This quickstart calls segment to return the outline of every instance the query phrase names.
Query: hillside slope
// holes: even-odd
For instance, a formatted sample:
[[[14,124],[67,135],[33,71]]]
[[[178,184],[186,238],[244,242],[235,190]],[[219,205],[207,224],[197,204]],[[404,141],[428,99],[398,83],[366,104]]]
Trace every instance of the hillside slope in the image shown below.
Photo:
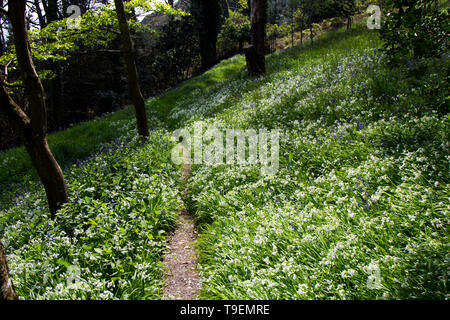
[[[54,222],[49,221],[42,186],[31,179],[25,179],[32,171],[23,152],[18,149],[2,154],[0,174],[4,188],[1,201],[0,236],[6,245],[12,276],[22,298],[160,299],[163,285],[160,258],[165,245],[165,233],[173,228],[180,199],[179,168],[169,159],[175,142],[170,142],[171,131],[183,128],[191,131],[200,125],[220,129],[276,129],[280,131],[278,172],[272,176],[262,174],[260,165],[195,165],[188,186],[190,193],[189,207],[195,214],[201,229],[199,248],[203,287],[200,298],[223,299],[308,299],[447,298],[449,191],[448,160],[448,111],[443,103],[448,95],[448,56],[429,62],[426,67],[410,63],[399,69],[392,69],[384,64],[377,35],[360,25],[350,32],[338,31],[322,35],[314,44],[270,55],[267,60],[267,76],[248,79],[243,56],[237,56],[221,63],[211,70],[148,102],[153,130],[149,142],[137,140],[132,112],[128,109],[52,136],[50,141],[62,146],[53,148],[58,159],[68,159],[66,172],[71,200]],[[101,145],[107,138],[105,131],[118,139],[112,143]],[[85,158],[73,164],[78,154]]]
[[[385,66],[376,34],[360,28],[348,34],[339,32],[326,35],[312,48],[299,48],[272,56],[269,60],[268,75],[258,79],[247,79],[245,75],[221,84],[209,92],[197,91],[179,100],[168,116],[191,130],[196,127],[214,127],[224,132],[228,129],[276,129],[280,131],[279,154],[279,171],[273,176],[263,175],[259,165],[245,166],[233,165],[195,166],[190,184],[191,206],[203,228],[200,243],[203,284],[202,299],[400,299],[423,298],[444,299],[447,294],[447,273],[449,269],[448,226],[449,211],[448,164],[448,116],[444,101],[448,95],[448,56],[431,62],[418,81],[414,79],[420,67],[410,63],[398,70]]]

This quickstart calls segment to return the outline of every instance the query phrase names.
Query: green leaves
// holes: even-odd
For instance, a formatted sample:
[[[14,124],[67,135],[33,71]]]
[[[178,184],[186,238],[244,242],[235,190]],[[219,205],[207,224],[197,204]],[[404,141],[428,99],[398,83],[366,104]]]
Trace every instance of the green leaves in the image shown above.
[[[104,6],[100,6],[90,10],[79,17],[79,23],[78,28],[72,28],[70,21],[71,17],[52,22],[44,28],[39,30],[35,29],[29,31],[29,40],[33,58],[37,61],[63,61],[68,59],[70,55],[79,50],[80,46],[94,48],[105,47],[119,35],[117,18],[112,4]],[[186,12],[180,10],[176,10],[165,4],[152,0],[132,0],[125,3],[125,11],[131,14],[133,10],[137,10],[143,13],[148,13],[187,16]],[[129,27],[137,32],[147,32],[155,35],[156,31],[147,26],[142,25],[138,21],[130,20]],[[12,44],[7,52],[0,57],[0,64],[5,64],[15,58],[15,50]],[[50,79],[54,76],[48,70],[38,70],[42,78]],[[14,61],[10,68],[12,69],[16,68],[16,62]]]
[[[41,206],[43,193],[34,191],[28,196],[34,200],[9,208],[0,221],[1,236],[18,259],[12,258],[10,264],[18,291],[23,298],[64,299],[97,299],[158,297],[162,284],[161,278],[162,271],[160,261],[166,233],[175,225],[176,213],[180,199],[178,189],[179,169],[171,164],[170,156],[171,146],[169,133],[164,130],[154,130],[149,139],[142,141],[134,137],[133,132],[126,131],[131,137],[125,135],[111,143],[102,145],[100,152],[65,170],[71,199],[58,214],[55,222],[48,221],[46,209]],[[80,276],[70,274],[69,270],[81,270]],[[36,186],[32,189],[40,188],[36,182],[30,182]],[[30,283],[36,287],[30,289]]]
[[[385,6],[385,14],[382,20],[381,36],[385,43],[384,49],[392,63],[396,63],[405,59],[419,59],[423,58],[436,57],[447,51],[449,47],[450,26],[448,23],[449,17],[448,8],[440,8],[436,1],[418,0],[399,1],[387,0]]]

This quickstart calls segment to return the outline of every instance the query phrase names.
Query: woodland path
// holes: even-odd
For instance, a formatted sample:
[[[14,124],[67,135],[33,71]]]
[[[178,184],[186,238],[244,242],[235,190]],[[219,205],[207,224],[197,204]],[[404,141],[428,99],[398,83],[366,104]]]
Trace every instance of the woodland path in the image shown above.
[[[195,223],[193,218],[183,206],[178,212],[179,215],[176,229],[170,236],[168,240],[168,248],[163,260],[165,267],[165,277],[164,300],[194,300],[200,289],[200,275],[197,269],[198,263],[198,259],[196,255],[196,245],[197,233]],[[189,164],[184,164],[182,168],[182,182],[183,188],[190,176],[191,168]]]

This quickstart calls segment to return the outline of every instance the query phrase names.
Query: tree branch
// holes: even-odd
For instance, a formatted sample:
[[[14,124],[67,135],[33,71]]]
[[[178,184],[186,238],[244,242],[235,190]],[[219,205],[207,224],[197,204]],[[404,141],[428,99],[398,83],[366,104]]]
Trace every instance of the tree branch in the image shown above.
[[[15,58],[8,61],[6,65],[0,65],[2,68],[3,66],[3,71],[2,69],[3,74],[0,73],[0,81],[4,82],[6,83],[8,75],[8,68],[11,63],[15,60]]]
[[[6,89],[5,85],[2,81],[0,88],[0,111],[10,120],[12,125],[23,130],[30,125],[30,119],[16,103],[12,99],[8,93]],[[21,132],[23,131],[18,131]]]

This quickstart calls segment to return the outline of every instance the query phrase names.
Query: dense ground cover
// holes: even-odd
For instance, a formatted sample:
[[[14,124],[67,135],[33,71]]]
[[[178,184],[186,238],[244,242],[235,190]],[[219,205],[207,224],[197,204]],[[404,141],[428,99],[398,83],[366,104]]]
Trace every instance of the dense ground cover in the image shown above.
[[[104,146],[90,157],[71,166],[64,170],[69,188],[70,202],[58,213],[55,221],[50,220],[44,192],[41,185],[30,179],[28,188],[14,198],[14,205],[0,214],[0,234],[9,254],[9,264],[18,294],[24,299],[153,299],[161,297],[163,284],[162,280],[163,270],[160,261],[165,245],[165,233],[174,227],[180,202],[179,191],[179,169],[170,162],[171,142],[167,131],[160,129],[152,131],[150,138],[144,141],[134,138],[133,121],[129,121],[122,129],[129,133]]]
[[[297,48],[268,56],[266,77],[249,79],[246,75],[244,58],[238,56],[223,62],[213,69],[148,102],[153,130],[149,141],[142,142],[135,138],[133,114],[129,109],[50,136],[50,144],[65,169],[71,199],[54,222],[49,221],[43,188],[30,177],[32,170],[23,150],[17,149],[0,155],[1,198],[0,235],[7,249],[9,262],[18,293],[25,298],[160,298],[162,285],[160,257],[164,246],[164,232],[173,227],[179,200],[179,168],[171,163],[169,132],[184,127],[191,129],[197,124],[226,128],[280,129],[280,168],[275,176],[263,176],[259,166],[194,166],[189,186],[190,194],[189,208],[195,213],[201,229],[199,248],[203,278],[201,298],[266,299],[447,298],[447,275],[449,271],[448,224],[449,201],[448,150],[448,56],[423,63],[408,62],[399,69],[385,65],[377,34],[359,26],[348,34],[342,30],[322,35],[312,47]],[[116,137],[115,141],[102,145],[98,144]]]
[[[258,166],[195,166],[190,184],[192,196],[191,205],[203,227],[200,244],[203,278],[202,298],[223,299],[302,299],[447,298],[447,274],[449,270],[448,225],[449,202],[448,173],[448,116],[445,102],[448,96],[448,55],[420,66],[408,61],[402,68],[394,69],[384,64],[383,55],[376,49],[381,45],[376,34],[359,28],[350,34],[340,32],[327,35],[311,49],[297,49],[273,55],[269,62],[269,73],[260,79],[247,79],[244,75],[221,85],[219,90],[195,92],[179,101],[171,116],[176,119],[187,119],[189,129],[200,122],[224,130],[228,128],[281,128],[280,153],[280,169],[275,176],[263,176]]]
[[[56,221],[50,221],[44,190],[38,180],[23,146],[0,153],[0,236],[7,250],[9,264],[16,290],[22,299],[157,299],[162,297],[163,280],[163,267],[160,261],[165,247],[166,233],[175,226],[176,212],[181,205],[180,188],[180,168],[171,162],[171,150],[174,145],[167,127],[174,127],[171,121],[164,121],[168,111],[179,97],[225,80],[245,64],[241,60],[225,61],[212,70],[183,83],[175,89],[149,101],[150,139],[143,141],[136,138],[136,126],[133,110],[128,108],[50,135],[49,143],[56,158],[62,167],[68,183],[70,201],[58,215]]]

